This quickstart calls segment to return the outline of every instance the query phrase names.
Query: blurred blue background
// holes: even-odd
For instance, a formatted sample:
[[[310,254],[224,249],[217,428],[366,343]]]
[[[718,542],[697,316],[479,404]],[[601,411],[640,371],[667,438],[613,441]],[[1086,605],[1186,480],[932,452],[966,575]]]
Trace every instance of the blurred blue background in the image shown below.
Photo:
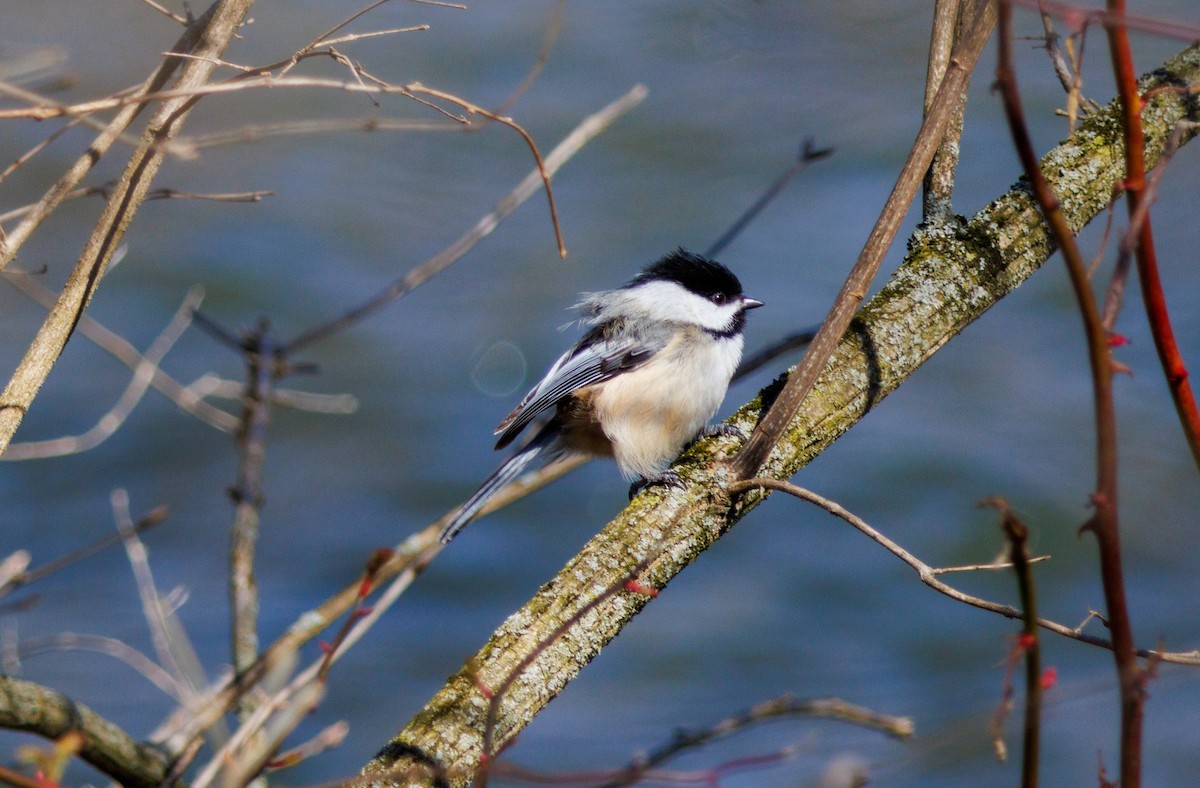
[[[287,386],[356,396],[360,409],[348,417],[275,410],[269,446],[258,572],[264,643],[357,576],[373,548],[394,544],[459,503],[494,466],[491,429],[574,335],[558,333],[578,292],[615,286],[673,246],[704,249],[790,161],[804,135],[838,150],[792,185],[722,257],[766,307],[750,316],[748,351],[822,318],[885,198],[919,125],[931,2],[569,4],[545,71],[510,113],[548,151],[585,116],[643,82],[650,97],[567,164],[553,182],[570,257],[558,261],[544,199],[539,194],[451,269],[389,309],[304,353],[321,371]],[[521,735],[509,758],[543,770],[615,767],[670,737],[778,695],[832,696],[917,720],[917,740],[903,744],[835,723],[802,720],[760,727],[676,762],[688,770],[796,744],[801,754],[777,768],[727,777],[727,786],[806,786],[835,758],[850,752],[881,785],[1011,785],[1019,781],[1019,714],[1005,728],[1014,759],[997,763],[987,733],[1017,625],[934,594],[898,561],[829,515],[776,495],[683,574]],[[146,203],[128,234],[128,257],[103,281],[89,314],[145,349],[195,283],[206,288],[205,314],[236,331],[265,315],[285,338],[342,312],[448,245],[531,170],[529,151],[513,131],[494,124],[477,134],[352,133],[287,137],[206,149],[197,161],[167,161],[154,185],[192,192],[275,191],[257,205],[175,200]],[[935,566],[990,561],[1002,548],[995,514],[974,507],[982,496],[1005,495],[1032,528],[1034,549],[1054,557],[1037,568],[1041,613],[1072,626],[1103,604],[1093,538],[1078,538],[1093,474],[1090,387],[1079,318],[1064,270],[1057,259],[954,341],[797,479],[844,504]],[[500,623],[624,505],[625,487],[612,466],[598,462],[468,529],[332,674],[328,697],[305,730],[348,719],[346,744],[273,779],[297,785],[349,776],[404,724]],[[5,553],[25,547],[39,564],[113,531],[110,491],[128,488],[136,515],[166,503],[171,519],[146,537],[159,587],[188,590],[180,613],[211,676],[228,665],[227,539],[236,459],[232,441],[151,391],[116,436],[84,455],[0,466]],[[1178,428],[1133,282],[1119,329],[1132,343],[1115,354],[1134,373],[1117,379],[1126,578],[1138,644],[1184,651],[1200,647],[1196,472]],[[384,5],[350,27],[357,32],[428,23],[432,29],[339,45],[370,72],[393,83],[421,82],[491,108],[507,98],[533,66],[557,4],[475,3],[466,11],[397,2]],[[143,79],[178,35],[177,26],[144,4],[8,0],[0,11],[5,49],[59,47],[76,82],[53,97],[69,102],[105,95]],[[1042,775],[1048,785],[1094,784],[1098,761],[1117,770],[1117,701],[1109,653],[1048,635],[1043,660],[1059,672],[1045,708]],[[37,604],[1,622],[22,639],[69,631],[107,635],[152,652],[132,576],[118,549],[39,582]],[[1176,333],[1193,368],[1200,364],[1196,203],[1200,150],[1188,147],[1165,176],[1153,220]],[[133,671],[102,656],[70,651],[27,659],[19,674],[63,691],[143,736],[171,710],[171,702]],[[206,98],[185,127],[190,135],[298,118],[437,117],[415,103],[311,88]],[[129,371],[76,335],[17,436],[20,441],[84,432],[120,396]],[[1145,784],[1189,785],[1200,753],[1200,672],[1164,665],[1148,691]],[[969,216],[1016,181],[1018,168],[991,84],[996,56],[989,47],[973,82],[955,208]],[[279,61],[350,13],[346,3],[262,3],[226,58],[245,65]],[[17,264],[55,287],[71,268],[102,204],[95,197],[65,204],[24,249]],[[1067,135],[1062,93],[1037,42],[1018,42],[1020,77],[1034,138],[1043,151]],[[34,201],[91,137],[73,131],[4,182],[0,212]],[[238,380],[240,359],[193,327],[163,364],[184,383],[210,371]],[[0,288],[0,361],[13,368],[44,314],[9,288]],[[1106,103],[1113,93],[1102,34],[1089,35],[1084,93]],[[0,152],[10,162],[58,125],[5,122]],[[966,591],[1013,603],[1012,578],[996,573],[951,576]],[[1139,71],[1151,69],[1183,44],[1134,36]],[[745,401],[784,367],[784,360],[732,389],[724,412]],[[1137,12],[1197,21],[1191,1],[1137,3]],[[311,61],[294,73],[346,78],[334,63]],[[88,182],[116,177],[126,156],[118,150]],[[1040,20],[1020,11],[1018,33],[1037,36]],[[1088,255],[1101,249],[1097,225],[1083,235]],[[1106,281],[1116,251],[1110,241],[1098,277]],[[884,275],[900,261],[901,240],[885,262]],[[3,758],[25,739],[2,736]]]

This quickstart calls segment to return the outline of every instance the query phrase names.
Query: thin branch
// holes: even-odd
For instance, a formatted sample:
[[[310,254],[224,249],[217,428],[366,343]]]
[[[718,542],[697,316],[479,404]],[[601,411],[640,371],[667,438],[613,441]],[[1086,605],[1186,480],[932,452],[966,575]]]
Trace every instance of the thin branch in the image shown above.
[[[0,597],[19,587],[30,584],[98,553],[122,543],[124,538],[120,533],[103,537],[90,544],[34,569],[23,571],[7,578],[0,588]],[[133,523],[131,529],[134,534],[140,534],[164,522],[170,512],[166,506],[159,506]]]
[[[27,107],[0,110],[0,120],[17,119],[45,120],[65,116],[75,117],[81,115],[157,102],[181,102],[217,95],[224,95],[256,90],[301,89],[321,88],[367,95],[396,95],[420,101],[419,92],[434,96],[467,109],[474,114],[479,108],[447,93],[428,88],[418,83],[398,85],[382,82],[365,83],[361,81],[350,81],[321,77],[283,77],[262,73],[257,69],[251,69],[244,78],[223,82],[204,83],[190,86],[159,90],[151,93],[113,96],[62,106],[40,104]],[[211,69],[218,65],[228,65],[221,61],[192,54],[169,58],[192,64],[200,64]],[[443,112],[448,117],[457,117],[461,124],[470,123],[467,119]],[[426,105],[436,109],[434,105],[421,101]]]
[[[83,125],[96,131],[102,132],[106,131],[106,124],[91,117],[89,113],[76,112],[70,105],[66,105],[27,89],[5,81],[0,81],[0,94],[25,102],[37,107],[54,107],[60,111],[60,115],[68,117],[71,123],[51,136],[48,141],[52,141],[59,134],[76,125]],[[16,166],[27,161],[31,154],[42,150],[45,145],[38,145],[29,153],[21,157],[18,162],[4,172],[6,177]],[[131,147],[136,147],[139,139],[124,133],[116,135],[116,140],[122,141]]]
[[[939,574],[1001,570],[1008,570],[1014,568],[1014,563],[1010,561],[1000,561],[983,564],[975,564],[936,568],[933,570],[934,574]],[[1039,563],[1050,559],[1051,557],[1047,555],[1041,556],[1031,556],[1026,559],[1027,564]]]
[[[124,544],[130,565],[133,571],[143,608],[143,614],[151,633],[151,637],[159,663],[175,680],[183,704],[190,703],[207,682],[201,671],[199,662],[173,610],[160,595],[149,563],[147,551],[130,516],[128,493],[119,488],[111,494],[111,503],[118,530]]]
[[[153,386],[185,412],[224,432],[230,432],[236,429],[238,421],[234,415],[210,405],[190,386],[184,386],[155,366],[151,381]],[[116,358],[132,370],[140,369],[147,360],[132,344],[85,313],[81,316],[77,327],[83,335],[103,350]],[[52,308],[55,302],[55,295],[29,275],[9,272],[2,275],[5,282],[48,309]],[[0,461],[6,457],[0,454]]]
[[[931,226],[951,221],[953,216],[952,197],[955,177],[959,156],[959,143],[962,135],[968,92],[962,90],[952,116],[947,124],[923,182],[922,221]],[[928,112],[949,66],[954,47],[961,36],[966,33],[966,26],[970,19],[966,0],[936,0],[928,61],[923,110]]]
[[[266,764],[266,769],[273,772],[292,767],[306,760],[326,751],[340,746],[349,734],[349,725],[342,720],[327,727],[307,741],[275,757]]]
[[[1165,38],[1172,38],[1188,42],[1200,40],[1200,26],[1187,24],[1173,20],[1164,20],[1115,12],[1111,10],[1082,8],[1076,3],[1053,0],[1005,0],[1005,5],[1022,7],[1049,14],[1066,22],[1075,30],[1081,30],[1093,24],[1099,24],[1105,27],[1123,26],[1128,29]]]
[[[323,46],[332,46],[338,44],[354,42],[360,40],[400,33],[429,31],[432,28],[427,24],[422,24],[408,27],[388,29],[355,34],[349,34],[338,38],[330,39],[324,39],[319,43]]]
[[[960,100],[976,61],[990,35],[995,18],[995,5],[988,0],[979,0],[975,5],[969,31],[961,40],[901,173],[851,272],[798,367],[790,374],[786,384],[731,464],[732,472],[741,479],[755,475],[784,433],[842,338],[896,234]]]
[[[193,313],[203,298],[203,289],[193,288],[168,324],[147,350],[124,391],[110,410],[102,416],[94,426],[81,434],[46,440],[10,443],[0,459],[13,461],[48,458],[80,453],[96,447],[113,435],[125,422],[151,385],[163,359],[190,325]]]
[[[370,299],[330,322],[305,332],[288,343],[288,350],[292,351],[322,340],[369,316],[395,300],[406,295],[455,262],[491,232],[537,190],[544,177],[550,177],[581,148],[646,97],[647,89],[638,84],[623,96],[584,120],[545,157],[544,174],[538,170],[531,172],[492,210],[445,250],[409,271],[406,275]]]
[[[142,2],[171,19],[186,27],[191,21],[186,17],[173,12],[153,0],[141,0]]]
[[[346,40],[353,40],[353,37],[330,40],[330,36],[333,36],[358,19],[388,2],[390,0],[376,0],[350,15],[313,39],[307,44],[292,55],[287,64],[282,66],[281,74],[285,74],[300,60],[311,53],[318,47],[324,45],[331,45]],[[274,70],[278,65],[259,70]],[[421,28],[427,29],[428,25]]]
[[[238,466],[236,480],[229,490],[235,509],[231,531],[230,562],[230,597],[232,616],[233,663],[235,672],[243,672],[258,659],[259,651],[257,625],[260,605],[254,571],[256,546],[263,502],[262,484],[273,388],[288,371],[286,355],[264,319],[238,343],[246,369],[242,398],[243,407],[237,438]],[[213,324],[206,319],[203,324],[212,329]]]
[[[228,130],[198,134],[179,138],[176,142],[177,147],[186,147],[195,151],[224,145],[257,142],[268,138],[299,135],[325,135],[342,132],[373,132],[380,131],[403,132],[463,132],[471,129],[459,123],[440,121],[409,119],[381,118],[372,116],[361,118],[295,120],[269,124],[252,124]]]
[[[777,178],[751,206],[704,252],[707,257],[717,257],[778,195],[793,179],[815,162],[832,155],[834,151],[832,147],[816,148],[812,138],[806,138],[802,143],[795,162]]]
[[[797,700],[788,694],[778,698],[758,704],[744,712],[727,718],[707,728],[693,731],[679,730],[671,740],[631,763],[623,770],[618,778],[604,784],[601,788],[619,788],[635,784],[646,778],[651,770],[670,759],[688,750],[703,746],[712,741],[767,721],[798,716],[812,716],[833,719],[873,729],[899,739],[908,739],[915,734],[915,724],[911,718],[884,714],[835,698]]]
[[[72,120],[64,125],[59,129],[46,137],[23,154],[19,156],[0,173],[0,183],[4,182],[10,175],[51,145],[60,138],[78,125],[79,120]],[[0,215],[0,223],[7,220],[7,218],[12,212]],[[0,239],[4,239],[4,231],[0,226]]]
[[[1036,788],[1038,777],[1042,691],[1041,651],[1037,615],[1035,586],[1028,553],[1028,528],[1016,517],[1008,503],[1002,498],[991,498],[981,503],[999,510],[1001,516],[1002,528],[1007,541],[1024,613],[1022,636],[1018,641],[1016,654],[1025,657],[1025,687],[1024,738],[1022,756],[1022,788]]]
[[[124,133],[143,108],[144,104],[132,104],[123,108],[89,147],[42,197],[37,206],[0,244],[0,271],[7,267],[29,236],[76,186]],[[177,68],[180,61],[167,57],[144,83],[132,92],[136,95],[145,95],[161,89]],[[177,52],[189,51],[197,44],[216,11],[215,5],[185,31],[172,49]]]
[[[33,638],[24,638],[14,646],[19,659],[25,659],[37,654],[52,651],[87,651],[107,655],[124,663],[140,674],[165,694],[181,704],[186,703],[190,691],[167,671],[147,656],[126,643],[114,638],[80,633],[64,632],[53,635]]]
[[[275,192],[264,190],[247,192],[208,194],[187,192],[166,188],[159,188],[148,191],[145,200],[153,200],[187,198],[223,202],[260,202],[264,197],[273,196]],[[70,192],[64,197],[64,201],[90,196],[98,195],[109,198],[113,187],[112,182],[98,186],[81,187]],[[36,208],[36,204],[18,207],[0,215],[0,223],[24,216]]]
[[[1109,42],[1122,105],[1125,136],[1126,179],[1125,188],[1130,227],[1121,247],[1121,258],[1127,261],[1131,250],[1136,259],[1141,293],[1155,346],[1185,440],[1192,454],[1194,463],[1200,468],[1200,412],[1189,379],[1189,373],[1176,339],[1159,270],[1155,242],[1149,210],[1153,200],[1153,187],[1172,156],[1167,156],[1156,165],[1153,185],[1145,175],[1145,143],[1141,117],[1142,101],[1134,72],[1127,29],[1118,25],[1109,28]],[[1123,15],[1124,1],[1110,0],[1110,7]],[[1183,130],[1178,128],[1170,137],[1176,140]]]
[[[1024,619],[1024,613],[1014,607],[967,594],[938,579],[937,575],[946,571],[932,567],[839,504],[816,493],[786,481],[768,478],[755,478],[731,483],[730,494],[761,488],[783,492],[814,504],[845,521],[916,571],[923,584],[956,601],[1012,619]],[[1040,627],[1070,639],[1111,650],[1113,646],[1109,641],[1083,634],[1083,625],[1074,628],[1043,618],[1037,618]],[[1151,649],[1137,649],[1138,656],[1151,657],[1167,663],[1200,666],[1200,652],[1167,652]]]

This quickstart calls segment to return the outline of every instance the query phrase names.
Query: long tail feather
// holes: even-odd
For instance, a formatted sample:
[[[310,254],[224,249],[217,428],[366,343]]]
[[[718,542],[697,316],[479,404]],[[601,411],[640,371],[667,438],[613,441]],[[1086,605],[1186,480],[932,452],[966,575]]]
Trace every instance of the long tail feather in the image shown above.
[[[530,464],[540,457],[549,460],[562,452],[552,447],[552,436],[544,431],[507,459],[486,479],[472,496],[462,505],[439,535],[439,541],[443,544],[448,544],[479,512],[482,508],[500,489],[523,473]]]

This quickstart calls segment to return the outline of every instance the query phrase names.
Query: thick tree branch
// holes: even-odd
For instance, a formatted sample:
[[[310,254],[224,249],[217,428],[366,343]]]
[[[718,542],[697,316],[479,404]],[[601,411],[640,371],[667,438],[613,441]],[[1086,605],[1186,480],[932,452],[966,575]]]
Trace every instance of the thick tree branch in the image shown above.
[[[654,490],[640,496],[572,559],[565,568],[495,632],[487,644],[364,769],[362,782],[374,785],[421,783],[441,778],[454,785],[469,783],[480,761],[490,705],[498,704],[493,736],[498,745],[511,740],[620,630],[651,598],[641,588],[659,589],[713,543],[762,498],[749,492],[733,507],[724,491],[731,478],[727,465],[714,459],[737,448],[735,438],[714,438],[696,446],[674,467],[688,483],[684,490]],[[832,359],[758,474],[785,480],[820,453],[955,335],[1033,273],[1055,249],[1028,187],[1019,185],[966,222],[914,235],[905,262],[881,292],[859,312],[833,353]],[[1106,208],[1124,175],[1118,109],[1111,106],[1087,120],[1069,140],[1042,159],[1041,168],[1062,198],[1062,208],[1074,232]],[[1186,95],[1160,90],[1143,110],[1148,166],[1157,160],[1176,121],[1199,112]],[[1142,82],[1143,92],[1157,86],[1190,84],[1200,78],[1200,46],[1192,46]],[[753,426],[784,383],[782,378],[730,418],[743,429]],[[534,651],[540,654],[501,697],[487,698],[489,690],[509,683],[512,669]],[[565,633],[551,642],[546,637],[566,623]],[[629,573],[639,565],[647,567],[634,579]],[[600,594],[609,597],[598,605],[592,603]]]

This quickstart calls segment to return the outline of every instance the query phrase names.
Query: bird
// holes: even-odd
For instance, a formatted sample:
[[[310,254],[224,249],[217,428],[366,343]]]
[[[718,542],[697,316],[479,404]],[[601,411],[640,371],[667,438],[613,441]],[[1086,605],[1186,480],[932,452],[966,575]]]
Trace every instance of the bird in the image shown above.
[[[747,312],[764,304],[745,295],[737,277],[722,263],[679,248],[658,259],[618,289],[583,294],[575,307],[587,332],[557,360],[495,430],[497,451],[510,445],[529,424],[549,410],[549,417],[523,445],[507,458],[451,517],[438,537],[446,545],[476,516],[489,499],[538,460],[543,464],[570,453],[613,458],[623,476],[632,481],[630,499],[644,486],[682,483],[669,466],[684,448],[699,437],[738,432],[730,425],[709,426],[740,360]]]

